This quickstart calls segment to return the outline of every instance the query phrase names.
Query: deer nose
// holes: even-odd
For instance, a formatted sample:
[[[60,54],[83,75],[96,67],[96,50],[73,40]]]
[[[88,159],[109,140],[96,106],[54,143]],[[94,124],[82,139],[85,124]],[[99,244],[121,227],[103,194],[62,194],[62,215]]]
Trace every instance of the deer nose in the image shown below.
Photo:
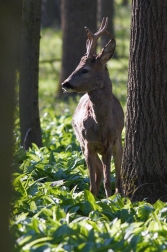
[[[63,83],[62,84],[62,88],[67,89],[73,89],[73,87],[69,82],[65,82]]]

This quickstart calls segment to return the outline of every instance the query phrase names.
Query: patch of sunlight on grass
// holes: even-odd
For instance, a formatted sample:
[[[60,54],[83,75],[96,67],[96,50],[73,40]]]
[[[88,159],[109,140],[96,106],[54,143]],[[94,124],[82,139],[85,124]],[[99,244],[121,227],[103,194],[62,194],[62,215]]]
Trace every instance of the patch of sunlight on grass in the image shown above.
[[[42,29],[41,32],[40,49],[40,61],[44,60],[59,59],[60,61],[62,53],[62,49],[61,44],[62,46],[62,41],[61,36],[62,38],[61,30],[56,30],[48,28],[46,29]]]

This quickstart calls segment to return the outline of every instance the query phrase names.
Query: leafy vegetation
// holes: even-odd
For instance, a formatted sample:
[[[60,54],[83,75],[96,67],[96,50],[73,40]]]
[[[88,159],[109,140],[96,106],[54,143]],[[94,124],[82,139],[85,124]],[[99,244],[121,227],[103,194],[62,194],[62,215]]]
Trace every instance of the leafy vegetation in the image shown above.
[[[79,146],[74,135],[71,125],[71,115],[76,105],[76,101],[69,100],[67,104],[62,101],[55,102],[55,91],[58,84],[58,75],[60,68],[60,61],[43,62],[50,59],[58,59],[62,56],[60,48],[61,44],[60,34],[50,30],[42,30],[40,62],[40,106],[41,122],[43,141],[43,148],[40,149],[35,145],[25,153],[19,143],[20,138],[19,133],[18,119],[16,120],[15,137],[16,141],[15,152],[15,164],[16,169],[13,175],[13,182],[14,194],[10,227],[15,243],[14,251],[56,252],[71,251],[91,252],[134,251],[167,251],[167,203],[164,203],[159,200],[153,205],[149,204],[146,199],[142,202],[132,203],[128,198],[123,198],[119,195],[114,195],[106,200],[103,187],[101,184],[99,198],[95,198],[89,191],[89,180],[86,165]],[[119,59],[112,59],[108,65],[113,83],[114,92],[125,108],[126,104],[126,89],[128,62],[128,42],[129,34],[125,33],[129,24],[129,10],[122,7],[122,9],[116,9],[117,17],[115,21],[116,27],[116,33]],[[115,185],[115,174],[113,162],[112,161],[111,176],[111,183],[113,192]],[[121,14],[128,18],[121,23]]]
[[[41,120],[43,132],[44,147],[40,149],[35,145],[25,153],[21,148],[16,152],[17,162],[17,171],[13,175],[13,185],[15,192],[13,208],[13,214],[11,220],[11,231],[15,239],[15,251],[93,251],[167,251],[167,204],[159,201],[152,205],[145,201],[132,204],[129,199],[121,198],[120,195],[114,195],[107,199],[104,198],[104,193],[103,186],[101,186],[99,199],[96,198],[88,191],[89,183],[86,166],[78,144],[75,139],[71,125],[71,115],[67,111],[65,115],[57,117],[52,113],[45,114]],[[114,167],[112,164],[111,177],[111,181],[114,191]]]

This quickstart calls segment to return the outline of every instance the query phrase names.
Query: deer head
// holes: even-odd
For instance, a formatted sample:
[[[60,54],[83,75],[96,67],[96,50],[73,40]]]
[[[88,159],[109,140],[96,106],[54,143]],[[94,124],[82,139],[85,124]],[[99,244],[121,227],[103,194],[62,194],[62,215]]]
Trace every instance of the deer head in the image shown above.
[[[86,54],[82,57],[80,62],[76,69],[75,70],[62,84],[62,88],[64,92],[88,92],[95,89],[104,87],[103,86],[104,80],[108,74],[107,68],[106,67],[106,63],[113,55],[115,48],[116,44],[115,40],[110,33],[105,29],[107,29],[108,21],[108,17],[104,18],[103,19],[99,30],[94,34],[86,27],[85,28],[88,38],[86,42]],[[103,35],[104,34],[109,35],[110,39],[106,46],[103,48],[99,54],[96,54],[96,49],[98,38]]]

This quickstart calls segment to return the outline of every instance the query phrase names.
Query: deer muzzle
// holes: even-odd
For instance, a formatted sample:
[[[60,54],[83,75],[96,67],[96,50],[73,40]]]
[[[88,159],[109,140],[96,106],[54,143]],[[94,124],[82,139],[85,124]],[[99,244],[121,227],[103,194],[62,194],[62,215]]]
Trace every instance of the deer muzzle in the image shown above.
[[[67,81],[62,83],[62,88],[64,92],[73,92],[73,88],[74,89],[72,85]]]

